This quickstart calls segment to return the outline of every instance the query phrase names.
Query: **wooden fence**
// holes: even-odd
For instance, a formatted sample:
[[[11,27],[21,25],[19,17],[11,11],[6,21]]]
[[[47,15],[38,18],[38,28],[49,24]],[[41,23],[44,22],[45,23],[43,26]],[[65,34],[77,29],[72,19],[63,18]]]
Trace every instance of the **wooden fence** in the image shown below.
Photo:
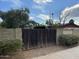
[[[56,29],[22,29],[22,37],[24,44],[25,48],[28,49],[40,47],[44,47],[45,45],[45,47],[49,45],[50,44],[55,44],[56,42]]]

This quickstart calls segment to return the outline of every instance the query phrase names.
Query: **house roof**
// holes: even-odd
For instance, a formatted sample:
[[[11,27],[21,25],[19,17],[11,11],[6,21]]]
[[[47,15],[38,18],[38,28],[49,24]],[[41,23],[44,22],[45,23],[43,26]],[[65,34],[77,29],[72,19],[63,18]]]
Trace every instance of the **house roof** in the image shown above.
[[[79,28],[79,26],[73,23],[72,24],[68,23],[60,26],[63,28]]]

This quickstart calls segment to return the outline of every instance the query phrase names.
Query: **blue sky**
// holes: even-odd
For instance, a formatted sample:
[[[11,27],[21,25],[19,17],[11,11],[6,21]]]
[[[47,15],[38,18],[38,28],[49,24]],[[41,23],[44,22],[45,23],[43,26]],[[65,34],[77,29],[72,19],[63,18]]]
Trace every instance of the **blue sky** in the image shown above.
[[[50,12],[51,14],[53,11],[54,15],[53,16],[54,20],[58,20],[60,12],[65,9],[65,8],[70,7],[76,4],[79,4],[79,0],[0,0],[0,10],[5,11],[7,11],[11,9],[22,8],[26,7],[29,8],[30,12],[29,16],[30,14],[30,19],[32,19],[37,22],[42,23],[43,23],[47,20],[49,19]]]

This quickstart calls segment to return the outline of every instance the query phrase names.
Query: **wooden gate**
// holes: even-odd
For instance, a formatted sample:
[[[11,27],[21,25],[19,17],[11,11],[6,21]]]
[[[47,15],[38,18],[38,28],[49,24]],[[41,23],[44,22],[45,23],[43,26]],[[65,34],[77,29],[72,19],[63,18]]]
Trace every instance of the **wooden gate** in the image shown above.
[[[45,45],[45,47],[49,45],[50,44],[55,44],[56,42],[56,29],[22,29],[22,37],[24,44],[25,48],[28,49],[36,48],[40,47],[44,47]]]

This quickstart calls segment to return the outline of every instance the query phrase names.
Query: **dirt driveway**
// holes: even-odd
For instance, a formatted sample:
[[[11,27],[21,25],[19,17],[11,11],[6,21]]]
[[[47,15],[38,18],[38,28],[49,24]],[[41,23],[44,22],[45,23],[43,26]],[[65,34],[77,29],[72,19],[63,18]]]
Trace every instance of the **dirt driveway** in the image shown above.
[[[75,47],[61,51],[54,53],[49,54],[45,56],[43,56],[32,58],[35,59],[79,59],[79,46],[77,46]]]
[[[40,48],[30,50],[26,51],[22,51],[22,52],[13,57],[13,59],[30,59],[36,57],[43,56],[56,52],[66,49],[66,48],[59,46],[54,45],[52,46],[51,46]]]

